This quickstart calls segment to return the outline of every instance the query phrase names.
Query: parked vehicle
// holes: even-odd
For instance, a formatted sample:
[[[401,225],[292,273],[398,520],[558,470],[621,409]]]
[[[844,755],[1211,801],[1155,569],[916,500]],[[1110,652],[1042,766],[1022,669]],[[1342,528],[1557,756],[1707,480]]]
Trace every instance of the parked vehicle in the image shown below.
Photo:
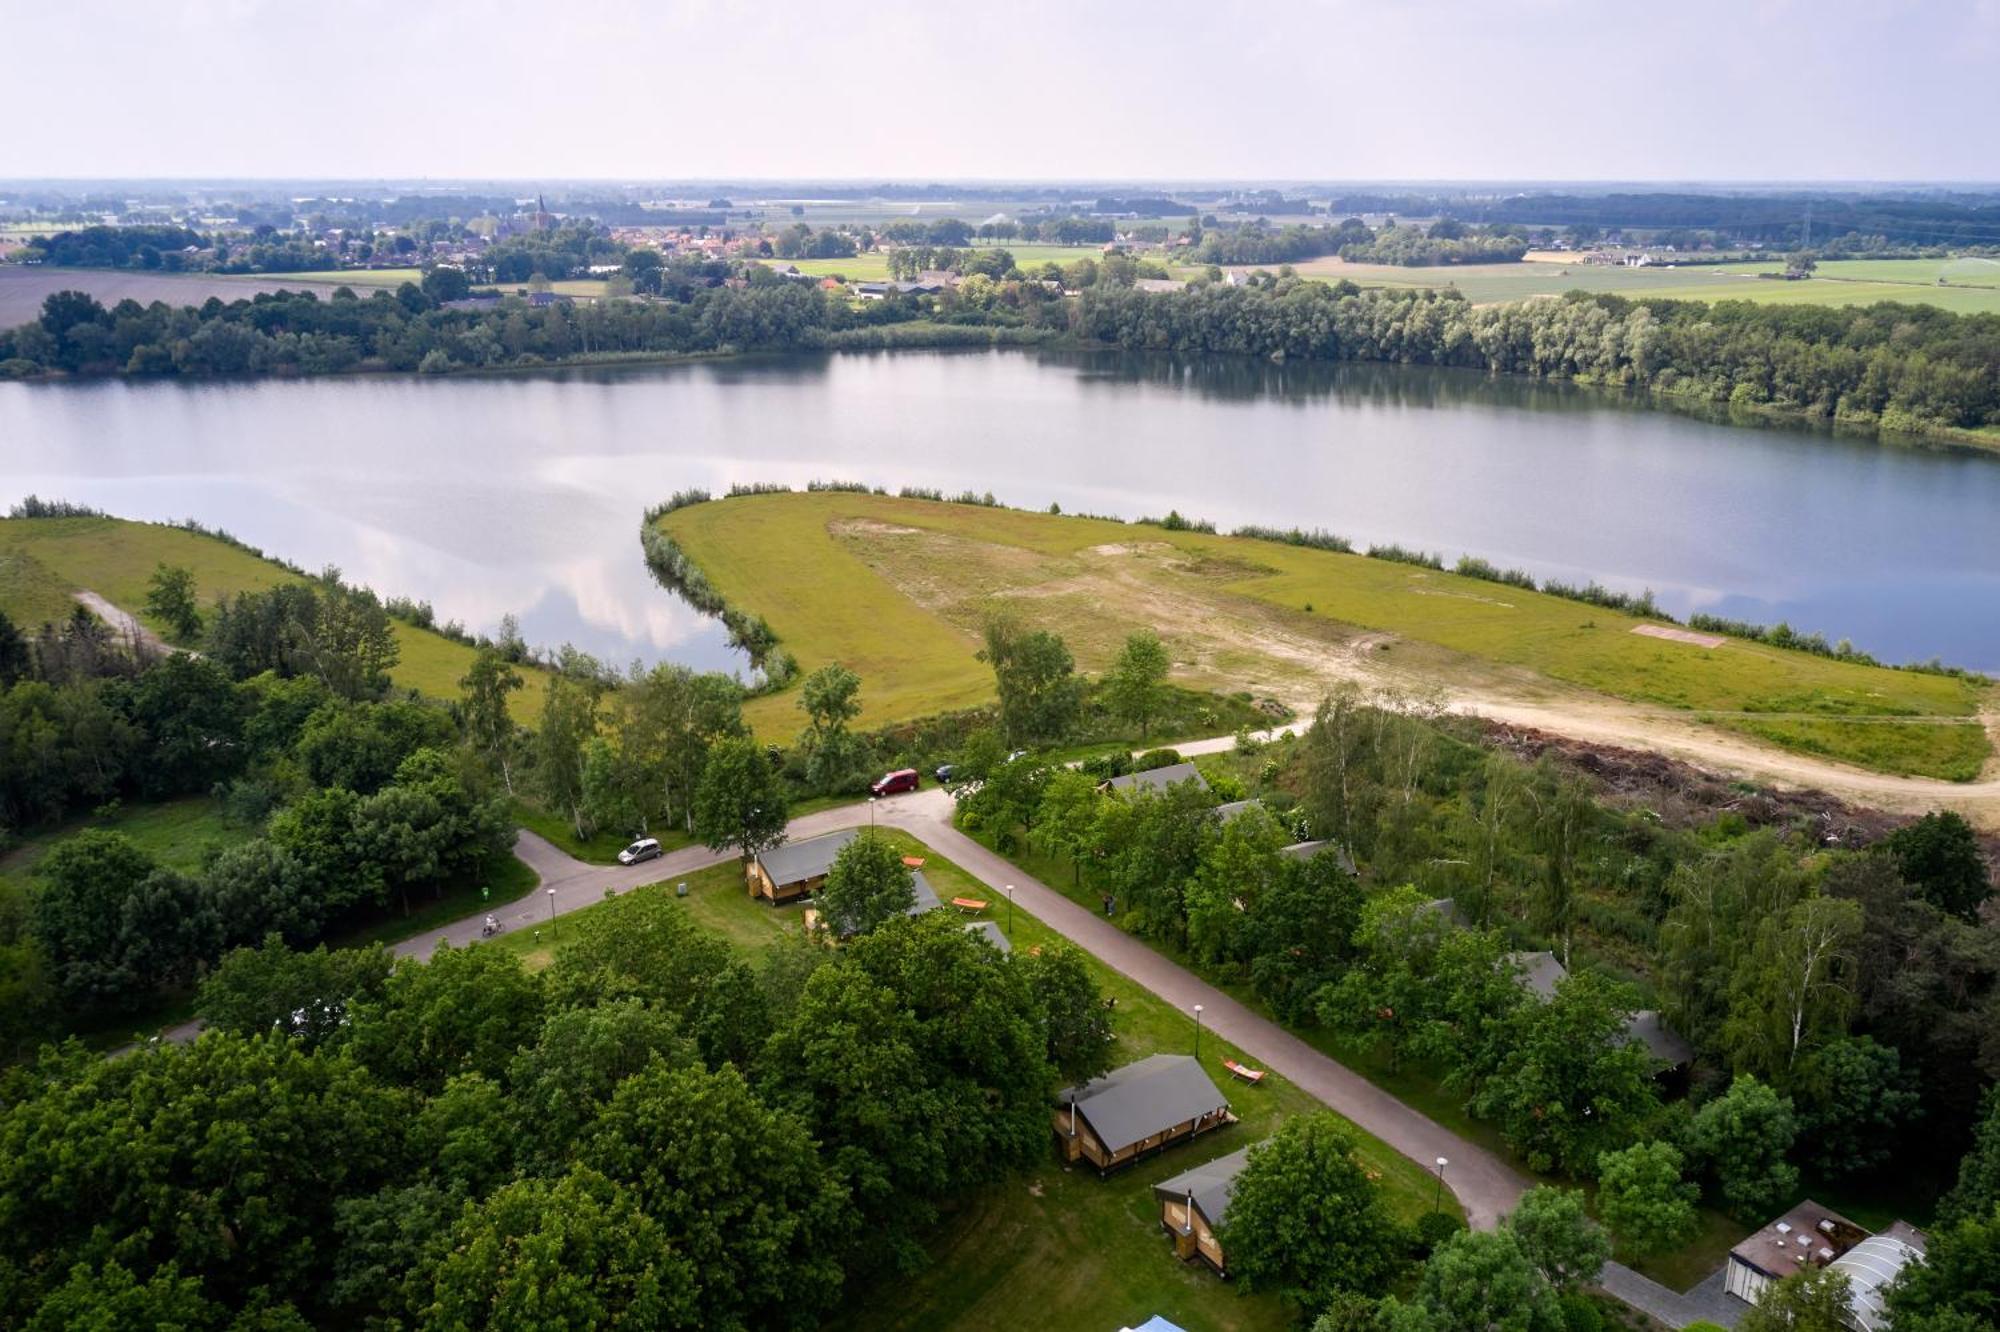
[[[938,766],[934,773],[935,779],[941,784],[950,782],[957,773],[957,765],[947,763]]]
[[[632,843],[618,853],[617,860],[622,865],[631,865],[659,857],[663,854],[663,849],[657,839],[649,838],[641,838]]]
[[[888,773],[871,785],[870,791],[872,795],[879,797],[918,789],[919,783],[919,775],[915,769],[903,769]]]

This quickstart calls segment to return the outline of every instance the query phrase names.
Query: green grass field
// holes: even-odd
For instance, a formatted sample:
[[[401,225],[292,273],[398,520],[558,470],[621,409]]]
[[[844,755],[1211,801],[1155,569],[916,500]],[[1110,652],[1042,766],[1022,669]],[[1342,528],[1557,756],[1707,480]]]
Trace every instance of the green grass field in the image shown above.
[[[418,267],[323,270],[296,273],[223,275],[261,283],[277,281],[295,281],[303,283],[345,285],[358,290],[376,288],[394,289],[405,283],[421,283],[425,271]]]
[[[795,267],[802,273],[817,277],[838,276],[850,281],[884,281],[889,277],[886,253],[876,251],[842,259],[763,260],[774,268]],[[1013,257],[1018,267],[1025,270],[1039,268],[1043,263],[1069,264],[1079,259],[1100,257],[1100,247],[1033,244],[1007,245],[987,245],[975,243],[974,249],[1005,248]]]
[[[732,603],[764,616],[805,670],[836,660],[862,675],[865,726],[981,703],[991,696],[991,672],[975,658],[977,625],[988,608],[1003,603],[1064,635],[1083,670],[1101,670],[1128,631],[1150,624],[1168,640],[1180,681],[1225,692],[1240,687],[1316,694],[1326,681],[1314,662],[1348,651],[1356,630],[1393,635],[1441,683],[1506,670],[1680,713],[1790,748],[1882,770],[1965,780],[1976,775],[1990,748],[1975,715],[1988,690],[1947,677],[1858,666],[1735,640],[1712,650],[1633,634],[1639,619],[1599,608],[1408,565],[1262,542],[1084,519],[839,492],[733,498],[674,511],[660,521]],[[797,729],[791,694],[757,700],[752,722]]]
[[[142,614],[149,579],[160,562],[192,569],[202,603],[298,579],[290,571],[221,540],[175,527],[108,518],[0,519],[0,609],[20,624],[31,627],[69,615],[74,590],[91,590],[162,631]],[[393,625],[402,658],[391,674],[394,683],[440,699],[457,698],[460,681],[476,654],[471,647],[396,620]],[[512,696],[514,717],[526,723],[539,713],[542,691],[541,672],[526,670],[524,687]]]
[[[1758,272],[1784,267],[1781,259],[1755,263],[1630,269],[1581,263],[1574,260],[1534,260],[1523,263],[1428,267],[1346,263],[1330,256],[1293,265],[1299,273],[1332,281],[1347,279],[1365,287],[1423,288],[1455,286],[1471,303],[1482,304],[1558,296],[1573,291],[1616,294],[1634,299],[1747,300],[1763,303],[1858,305],[1886,301],[1927,304],[1961,313],[2000,311],[2000,263],[1980,259],[1828,261],[1820,264],[1817,278],[1797,283],[1756,278]],[[1936,285],[1942,273],[1951,285]]]
[[[187,872],[199,870],[211,854],[248,839],[255,831],[231,821],[224,813],[220,801],[207,797],[190,797],[150,804],[138,803],[66,823],[29,836],[0,857],[0,898],[10,890],[27,891],[36,865],[52,846],[87,827],[119,832],[165,867]]]
[[[1062,1327],[1112,1329],[1160,1313],[1194,1332],[1272,1332],[1292,1326],[1290,1313],[1272,1298],[1245,1296],[1207,1272],[1176,1261],[1161,1231],[1151,1189],[1153,1183],[1266,1136],[1284,1117],[1323,1107],[1274,1075],[1253,1089],[1230,1085],[1220,1062],[1242,1052],[1208,1037],[1202,1043],[1202,1063],[1229,1093],[1241,1124],[1102,1181],[1088,1170],[1066,1171],[1051,1159],[1031,1172],[957,1204],[931,1248],[931,1265],[913,1276],[855,1293],[840,1326],[856,1329],[979,1329],[1044,1323]],[[749,955],[801,924],[800,906],[774,908],[747,897],[740,868],[732,862],[688,877],[686,907],[697,920]],[[1157,1052],[1191,1050],[1191,1020],[1134,983],[1092,962],[1102,992],[1114,998],[1120,1062]],[[1429,1175],[1373,1139],[1359,1133],[1361,1159],[1379,1178],[1392,1211],[1410,1221],[1432,1206]],[[942,898],[992,892],[959,867],[901,833],[878,833],[925,860],[924,873]],[[538,968],[552,960],[580,911],[541,931],[507,936],[495,942]],[[1018,949],[1050,945],[1058,936],[1023,910],[1011,917],[1002,908],[990,914]],[[672,893],[671,883],[637,890]]]

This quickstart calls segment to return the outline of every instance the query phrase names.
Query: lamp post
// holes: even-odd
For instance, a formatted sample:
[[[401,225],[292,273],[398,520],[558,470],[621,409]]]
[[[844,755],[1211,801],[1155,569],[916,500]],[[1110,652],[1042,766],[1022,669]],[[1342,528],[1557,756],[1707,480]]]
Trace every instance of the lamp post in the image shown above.
[[[556,890],[553,886],[546,889],[550,913],[552,934],[556,929]]]
[[[874,832],[876,816],[875,810],[877,797],[871,794],[868,801],[870,816],[870,828],[871,834]]]
[[[1014,929],[1014,908],[1015,888],[1013,884],[1008,884],[1005,889],[1009,905],[1007,932],[1010,939]]]
[[[1200,1047],[1201,1021],[1204,1007],[1198,1003],[1193,1005],[1194,1027],[1194,1056],[1199,1060]]]
[[[1448,1158],[1439,1155],[1435,1160],[1436,1166],[1436,1183],[1434,1191],[1434,1200],[1433,1211],[1438,1212],[1441,1207],[1441,1201],[1442,1183],[1445,1169],[1448,1164]]]

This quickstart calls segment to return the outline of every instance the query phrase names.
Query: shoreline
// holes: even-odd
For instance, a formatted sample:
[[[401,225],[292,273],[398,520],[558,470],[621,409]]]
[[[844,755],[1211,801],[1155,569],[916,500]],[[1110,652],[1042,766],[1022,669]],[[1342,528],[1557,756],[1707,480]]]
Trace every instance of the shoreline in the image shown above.
[[[611,352],[574,355],[560,360],[500,365],[454,367],[443,371],[395,370],[374,362],[317,374],[273,372],[235,376],[196,376],[124,374],[82,375],[56,370],[0,381],[40,386],[87,385],[106,382],[216,384],[381,378],[439,380],[513,376],[593,368],[666,366],[776,356],[911,351],[1051,351],[1084,354],[1111,353],[1168,357],[1175,360],[1265,361],[1270,358],[1244,353],[1214,352],[1193,359],[1172,352],[1122,347],[1019,326],[954,325],[917,321],[875,329],[842,330],[820,346],[748,351],[730,348],[693,352]],[[1941,425],[1882,424],[1881,420],[1831,417],[1781,405],[1739,403],[1649,386],[1613,385],[1565,376],[1536,376],[1449,366],[1421,366],[1412,368],[1460,371],[1495,381],[1567,386],[1599,393],[1634,404],[1699,416],[1716,424],[1746,427],[1794,426],[1894,447],[1944,448],[2000,457],[2000,429],[1971,429]],[[1298,358],[1302,364],[1404,365],[1389,361]],[[909,329],[914,336],[896,337],[895,329]],[[848,333],[874,334],[873,338],[846,337]]]

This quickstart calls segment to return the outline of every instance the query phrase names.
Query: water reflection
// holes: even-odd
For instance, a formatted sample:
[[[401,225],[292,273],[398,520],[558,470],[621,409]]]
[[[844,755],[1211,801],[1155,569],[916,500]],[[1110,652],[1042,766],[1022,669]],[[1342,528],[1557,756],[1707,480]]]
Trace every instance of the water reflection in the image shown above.
[[[1800,430],[1744,429],[1640,405],[1620,394],[1416,367],[967,352],[811,356],[443,381],[389,378],[218,384],[0,385],[0,503],[35,490],[147,519],[194,516],[311,568],[328,562],[380,590],[431,599],[441,616],[489,633],[511,611],[532,642],[570,642],[612,661],[676,659],[707,668],[739,665],[717,626],[654,586],[638,555],[635,531],[645,506],[680,488],[827,477],[994,492],[1007,502],[1131,516],[1177,508],[1222,522],[1322,526],[1363,542],[1394,541],[1658,595],[1664,605],[1818,629],[1893,659],[1935,655],[1985,668],[2000,666],[2000,622],[1966,609],[2000,605],[2000,467],[1989,457],[1887,447]]]

